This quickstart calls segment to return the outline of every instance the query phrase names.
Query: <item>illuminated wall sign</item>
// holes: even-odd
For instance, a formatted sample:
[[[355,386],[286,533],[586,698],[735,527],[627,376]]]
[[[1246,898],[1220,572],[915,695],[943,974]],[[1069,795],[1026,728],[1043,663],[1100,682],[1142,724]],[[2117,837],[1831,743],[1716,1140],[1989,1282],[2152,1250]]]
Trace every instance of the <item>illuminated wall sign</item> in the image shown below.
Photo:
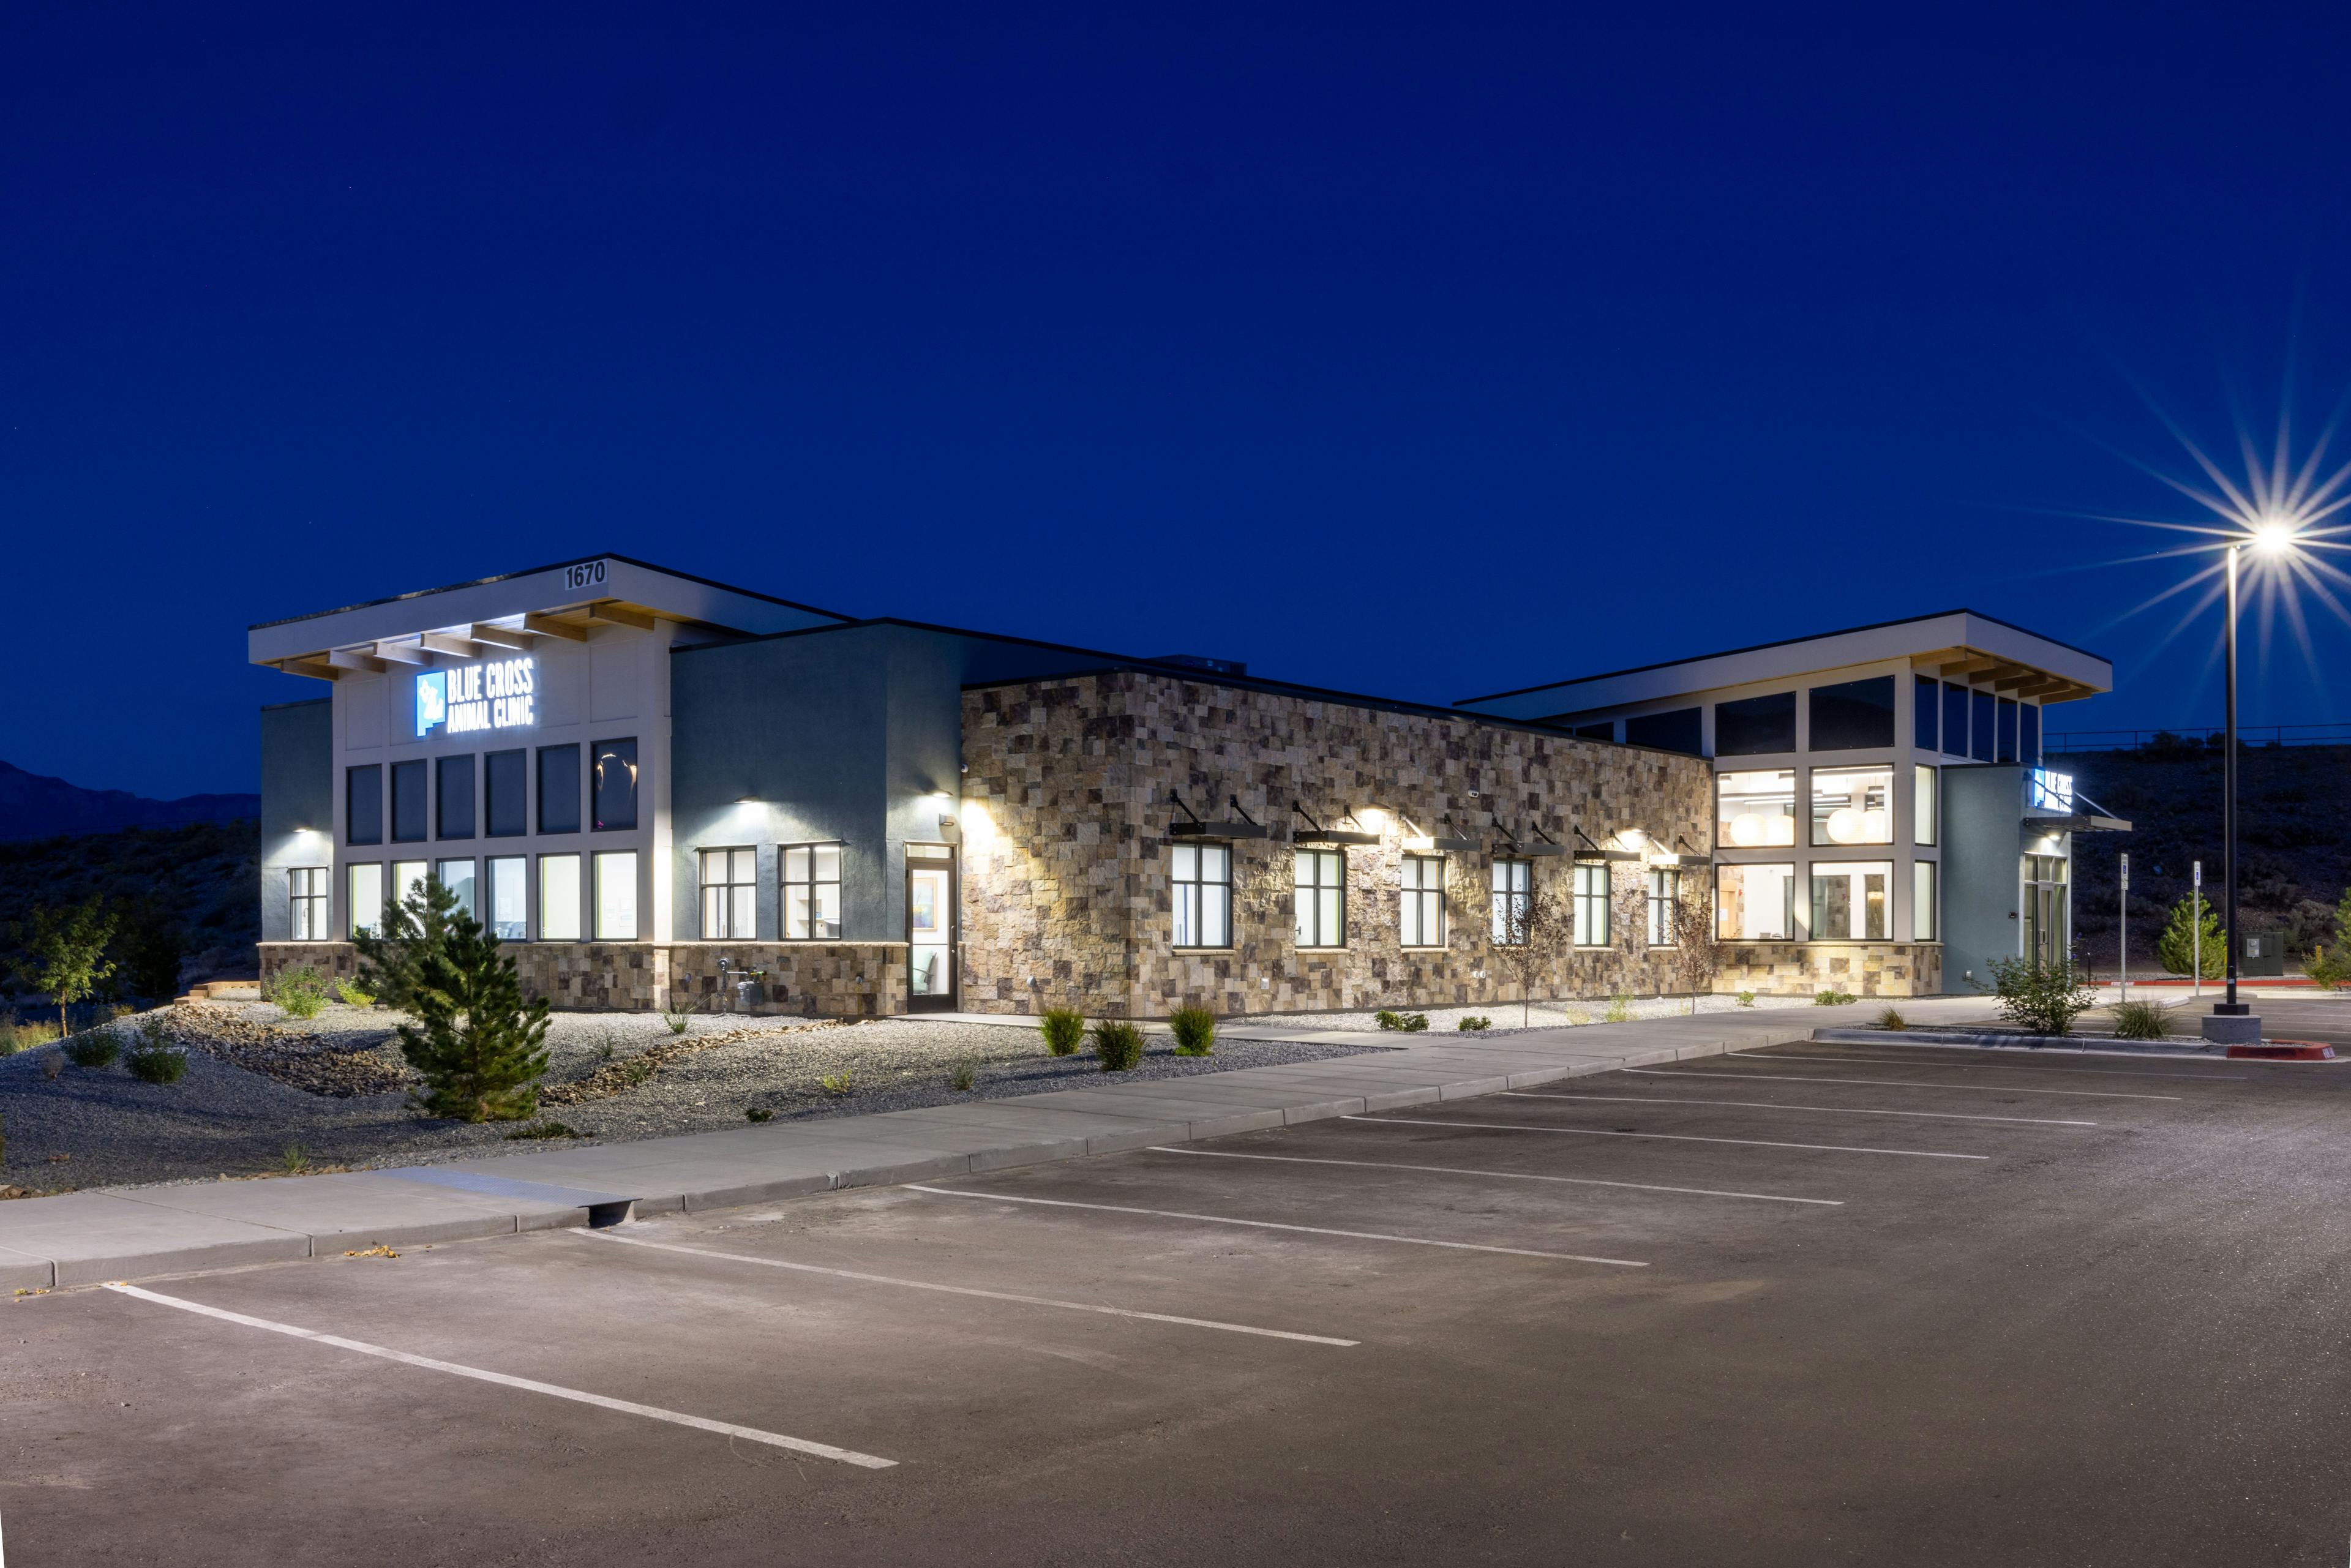
[[[535,725],[535,661],[526,656],[460,668],[423,673],[415,676],[415,734],[423,738],[443,728],[449,736]]]
[[[2027,772],[2029,809],[2071,815],[2074,810],[2074,779],[2070,775],[2037,768]]]

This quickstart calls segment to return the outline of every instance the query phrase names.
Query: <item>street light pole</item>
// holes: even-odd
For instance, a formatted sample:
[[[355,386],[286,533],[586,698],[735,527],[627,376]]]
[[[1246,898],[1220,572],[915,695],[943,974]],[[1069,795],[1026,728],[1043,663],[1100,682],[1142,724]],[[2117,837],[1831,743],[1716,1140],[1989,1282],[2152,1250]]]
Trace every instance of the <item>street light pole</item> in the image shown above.
[[[2250,1006],[2238,1000],[2239,955],[2237,850],[2239,776],[2237,690],[2239,569],[2241,545],[2232,543],[2227,548],[2226,565],[2224,817],[2224,906],[2225,998],[2204,1021],[2203,1037],[2209,1041],[2233,1044],[2254,1044],[2261,1039],[2259,1020],[2252,1016]]]

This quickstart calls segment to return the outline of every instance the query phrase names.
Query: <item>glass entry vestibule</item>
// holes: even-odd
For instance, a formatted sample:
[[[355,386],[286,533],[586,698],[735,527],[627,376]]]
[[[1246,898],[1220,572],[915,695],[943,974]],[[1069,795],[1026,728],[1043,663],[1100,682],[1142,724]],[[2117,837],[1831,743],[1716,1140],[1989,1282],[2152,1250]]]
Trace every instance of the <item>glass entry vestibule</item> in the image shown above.
[[[2070,908],[2067,858],[2058,855],[2026,854],[2022,859],[2020,917],[2022,922],[2022,956],[2028,961],[2049,964],[2070,957]]]
[[[953,1011],[956,998],[957,894],[953,848],[944,844],[910,844],[906,846],[906,906],[910,967],[908,1007],[910,1011]]]

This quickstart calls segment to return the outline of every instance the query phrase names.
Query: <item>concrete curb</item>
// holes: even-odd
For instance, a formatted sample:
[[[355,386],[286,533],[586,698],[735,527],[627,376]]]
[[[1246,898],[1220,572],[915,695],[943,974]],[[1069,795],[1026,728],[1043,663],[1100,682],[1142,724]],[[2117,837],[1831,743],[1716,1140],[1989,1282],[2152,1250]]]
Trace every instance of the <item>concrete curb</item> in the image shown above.
[[[841,1190],[986,1173],[1477,1096],[1587,1075],[1813,1039],[1822,1009],[1741,1016],[1719,1014],[1521,1032],[1486,1042],[1473,1036],[1436,1037],[1396,1051],[1175,1079],[1120,1082],[944,1106],[336,1175],[97,1191],[0,1203],[0,1289],[31,1291],[340,1254],[377,1246],[418,1246],[606,1223],[632,1215],[708,1211]]]

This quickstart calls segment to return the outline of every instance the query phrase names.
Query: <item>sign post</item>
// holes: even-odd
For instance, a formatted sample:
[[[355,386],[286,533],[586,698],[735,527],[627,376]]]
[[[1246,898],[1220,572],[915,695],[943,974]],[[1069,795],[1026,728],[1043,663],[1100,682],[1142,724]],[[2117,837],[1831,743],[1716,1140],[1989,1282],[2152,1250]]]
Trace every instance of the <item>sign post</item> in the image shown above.
[[[2201,860],[2192,862],[2192,952],[2193,996],[2200,1000],[2201,965],[2200,960],[2200,911]]]
[[[2119,1000],[2127,1001],[2127,895],[2129,888],[2129,861],[2127,852],[2119,856],[2120,949],[2118,968],[2119,983]]]

